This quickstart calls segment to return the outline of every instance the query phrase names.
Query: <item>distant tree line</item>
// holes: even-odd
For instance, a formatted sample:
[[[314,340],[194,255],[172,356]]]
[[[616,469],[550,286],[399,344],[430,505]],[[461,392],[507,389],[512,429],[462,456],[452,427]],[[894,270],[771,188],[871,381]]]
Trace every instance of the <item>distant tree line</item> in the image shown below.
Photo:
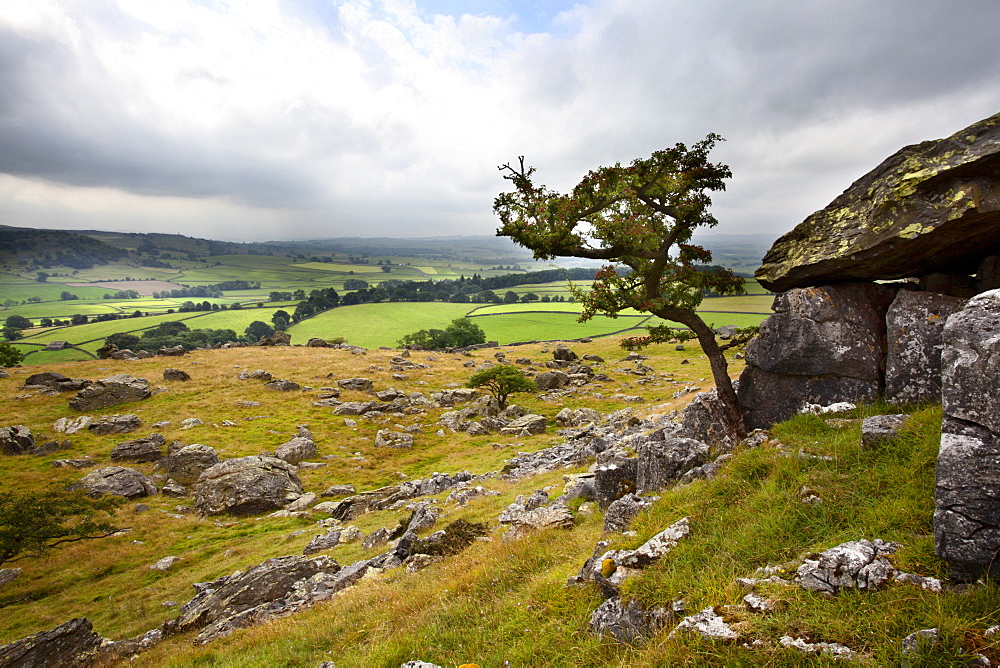
[[[152,293],[152,298],[183,298],[187,297],[208,298],[217,298],[223,296],[223,291],[260,289],[260,281],[231,280],[214,284],[161,291]]]
[[[160,347],[174,347],[179,345],[188,350],[211,347],[217,344],[232,342],[249,341],[248,337],[237,335],[233,329],[190,329],[183,321],[168,321],[143,331],[141,335],[120,332],[111,335],[105,339],[105,344],[113,344],[120,349],[129,349],[135,352],[143,350],[154,354]]]

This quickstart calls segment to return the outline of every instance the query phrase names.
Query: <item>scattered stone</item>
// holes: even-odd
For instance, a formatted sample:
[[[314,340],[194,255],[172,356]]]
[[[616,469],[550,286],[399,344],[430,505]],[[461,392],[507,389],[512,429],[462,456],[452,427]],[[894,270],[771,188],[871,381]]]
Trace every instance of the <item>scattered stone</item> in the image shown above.
[[[187,350],[181,345],[175,345],[177,346],[169,347],[163,346],[158,349],[156,353],[157,356],[183,356],[187,354]]]
[[[301,390],[301,386],[293,381],[284,379],[276,379],[265,383],[264,387],[275,391],[288,392],[297,391]]]
[[[195,508],[203,515],[214,515],[226,512],[235,515],[252,515],[280,509],[300,496],[303,490],[296,473],[295,467],[282,460],[266,456],[251,456],[226,460],[207,468],[198,479],[195,488]]]
[[[683,633],[695,633],[706,639],[713,640],[736,640],[740,635],[729,626],[715,608],[709,607],[694,615],[683,618],[667,637],[674,638]]]
[[[634,494],[628,494],[611,503],[606,510],[604,518],[604,532],[619,532],[626,531],[635,517],[643,510],[650,507],[661,497],[649,496],[645,497]]]
[[[546,506],[539,506],[534,498],[530,498],[526,501],[515,502],[499,515],[499,523],[510,525],[510,529],[504,534],[504,540],[513,540],[521,537],[533,531],[550,528],[573,529],[573,521],[572,514],[564,503],[558,500]],[[543,500],[547,501],[548,497],[546,493]]]
[[[96,465],[96,462],[88,458],[83,458],[79,459],[64,459],[54,460],[51,462],[54,467],[59,468],[69,467],[78,469],[85,468]]]
[[[197,481],[202,472],[214,465],[219,463],[219,457],[211,447],[200,444],[193,444],[174,450],[172,446],[168,455],[157,462],[155,470],[162,471],[179,484],[191,484]]]
[[[612,598],[607,600],[592,613],[589,624],[591,631],[597,634],[610,636],[619,642],[627,644],[637,644],[652,637],[668,624],[674,618],[670,609],[660,607],[649,610],[640,607],[633,600],[623,604],[618,598]]]
[[[0,568],[0,589],[12,582],[22,575],[24,569],[18,568]]]
[[[134,431],[142,425],[141,419],[136,414],[127,414],[121,415],[115,414],[100,419],[89,425],[88,430],[100,435],[122,434]]]
[[[182,382],[191,380],[191,376],[185,371],[173,368],[166,368],[163,372],[163,379],[167,381],[182,381]]]
[[[903,656],[915,654],[925,649],[937,645],[940,640],[939,631],[937,628],[930,628],[916,631],[903,638],[902,643],[902,652]]]
[[[35,447],[35,439],[28,428],[22,425],[16,425],[9,427],[0,428],[0,452],[7,455],[15,455],[26,454]]]
[[[863,448],[873,448],[890,441],[898,437],[898,432],[906,423],[909,419],[909,415],[903,414],[880,415],[863,418],[861,433],[861,443]]]
[[[552,371],[539,374],[534,378],[535,385],[540,392],[542,392],[561,389],[569,384],[569,377],[565,372],[559,371]]]
[[[636,476],[636,487],[641,492],[656,491],[665,489],[675,483],[685,473],[708,462],[710,448],[706,443],[688,438],[669,437],[662,441],[646,441],[639,446]]]
[[[140,498],[158,493],[157,488],[150,478],[133,469],[119,466],[112,466],[99,469],[89,473],[81,479],[78,485],[87,491],[90,496],[98,497],[106,493],[118,495],[131,499]]]
[[[161,448],[167,441],[162,434],[154,432],[147,437],[123,442],[115,446],[110,453],[111,461],[150,462],[156,461],[164,457]]]
[[[823,406],[819,404],[806,403],[799,411],[800,414],[808,414],[821,415],[843,413],[855,410],[857,408],[856,404],[849,402],[836,402],[827,406]]]
[[[369,393],[373,392],[373,380],[366,378],[349,378],[337,380],[337,384],[343,389],[348,390]]]
[[[69,403],[70,407],[81,412],[90,412],[123,403],[140,401],[148,398],[153,394],[146,380],[125,374],[118,374],[98,381],[82,389]]]
[[[500,433],[506,435],[516,435],[525,436],[531,434],[539,434],[544,433],[546,426],[546,418],[540,415],[528,414],[517,418],[513,420],[500,430]]]
[[[374,443],[374,447],[382,448],[403,449],[409,449],[413,447],[414,439],[412,434],[407,433],[395,432],[383,429],[378,431]]]
[[[332,485],[320,494],[323,497],[334,497],[351,495],[355,493],[355,486],[352,484],[340,484],[336,485]]]
[[[257,369],[253,371],[242,370],[237,376],[237,379],[242,380],[260,380],[266,382],[272,380],[272,374],[262,369]]]
[[[822,642],[816,643],[812,643],[800,638],[794,638],[790,636],[783,636],[779,638],[779,644],[784,647],[795,649],[807,654],[816,654],[831,655],[837,658],[852,660],[857,657],[857,653],[845,645],[837,643],[828,643]]]
[[[172,479],[168,479],[163,485],[160,490],[162,495],[177,498],[187,496],[188,492],[187,488]]]
[[[628,494],[635,493],[637,486],[638,458],[629,458],[598,466],[594,470],[594,481],[595,499],[602,510],[606,510],[612,502]]]
[[[164,572],[181,559],[176,556],[168,556],[161,559],[149,567],[150,570],[162,571]]]
[[[878,588],[893,579],[897,572],[885,557],[901,547],[896,543],[888,543],[879,539],[873,541],[863,540],[848,542],[826,550],[813,559],[806,559],[797,570],[796,583],[805,590],[829,594],[834,594],[844,588],[854,588],[862,590]]]
[[[315,536],[303,550],[303,555],[308,555],[330,549],[337,546],[340,542],[341,529],[331,529],[325,534]]]
[[[317,448],[311,434],[304,425],[299,425],[297,436],[279,446],[275,451],[275,457],[283,460],[293,465],[297,465],[307,459],[315,457],[317,453]]]
[[[53,428],[56,432],[63,433],[70,435],[78,432],[89,427],[93,422],[93,418],[89,416],[81,416],[74,418],[60,418],[53,423]]]

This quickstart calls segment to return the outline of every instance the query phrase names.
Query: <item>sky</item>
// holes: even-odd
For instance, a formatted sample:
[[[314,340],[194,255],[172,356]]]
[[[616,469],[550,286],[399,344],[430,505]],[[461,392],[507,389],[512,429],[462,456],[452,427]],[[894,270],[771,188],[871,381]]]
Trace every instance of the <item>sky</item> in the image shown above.
[[[507,186],[497,167],[524,155],[542,184],[568,191],[589,169],[643,157],[679,142],[691,145],[713,131],[726,139],[711,155],[734,171],[726,192],[715,195],[716,233],[781,235],[904,145],[944,137],[1000,110],[1000,3],[995,0],[384,0],[5,0],[0,3],[0,224],[42,228],[153,231],[238,241],[370,236],[412,237],[495,233],[492,199]]]

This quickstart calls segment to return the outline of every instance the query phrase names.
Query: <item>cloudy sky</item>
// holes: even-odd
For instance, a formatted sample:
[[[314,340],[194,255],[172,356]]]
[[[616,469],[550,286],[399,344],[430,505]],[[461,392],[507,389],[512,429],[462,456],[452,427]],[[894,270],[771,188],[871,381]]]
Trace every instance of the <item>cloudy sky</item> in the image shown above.
[[[305,0],[5,0],[0,3],[0,224],[36,227],[157,231],[233,240],[359,236],[418,236],[494,233],[492,199],[505,186],[496,166],[524,154],[548,186],[566,190],[591,167],[630,160],[679,141],[691,144],[713,131],[728,139],[712,154],[735,172],[727,192],[716,197],[717,232],[782,234],[904,144],[945,136],[1000,110],[1000,2],[993,0]]]

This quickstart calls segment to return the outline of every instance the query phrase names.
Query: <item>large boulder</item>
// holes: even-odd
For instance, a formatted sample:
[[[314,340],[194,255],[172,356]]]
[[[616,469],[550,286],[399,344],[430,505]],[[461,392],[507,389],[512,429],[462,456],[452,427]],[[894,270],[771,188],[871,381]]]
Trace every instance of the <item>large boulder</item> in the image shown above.
[[[111,461],[152,462],[163,458],[162,447],[166,441],[162,434],[154,432],[147,437],[123,442],[112,448],[110,455]]]
[[[89,495],[98,497],[106,493],[133,499],[152,495],[157,493],[157,488],[150,478],[140,472],[130,468],[115,466],[98,469],[89,473],[81,479],[78,485],[87,491]]]
[[[795,414],[806,403],[828,404],[841,401],[875,400],[882,388],[882,371],[886,352],[885,315],[894,295],[892,289],[877,284],[855,283],[792,290],[776,296],[772,309],[776,312],[761,324],[759,335],[746,347],[747,366],[741,375],[738,388],[739,401],[745,415],[748,429],[766,428]]]
[[[259,455],[226,460],[209,468],[202,473],[196,484],[194,506],[202,515],[215,515],[227,512],[234,515],[250,515],[279,510],[302,494],[303,488],[297,476],[297,469],[283,460],[267,456]]]
[[[98,435],[107,435],[128,433],[137,430],[142,424],[141,418],[134,414],[113,414],[115,415],[106,416],[88,425],[87,429]]]
[[[146,380],[126,374],[118,374],[98,381],[82,389],[70,402],[70,407],[81,412],[93,411],[123,403],[140,401],[150,397],[152,393]]]
[[[154,469],[165,473],[167,477],[181,484],[190,484],[195,483],[203,472],[221,461],[214,449],[208,446],[200,444],[192,444],[172,452],[158,461]]]
[[[671,437],[663,441],[650,440],[642,443],[638,448],[636,483],[637,488],[640,492],[657,491],[672,486],[689,470],[707,463],[710,452],[709,445],[695,439]]]
[[[39,632],[16,641],[0,648],[0,666],[19,667],[60,667],[83,666],[90,664],[90,655],[101,646],[104,641],[93,629],[91,622],[85,618],[74,618],[49,631]]]
[[[313,439],[311,434],[305,425],[299,425],[297,435],[277,448],[274,456],[291,464],[296,465],[305,460],[315,457],[317,453],[317,447]]]
[[[968,276],[976,272],[983,259],[1000,252],[1000,179],[996,178],[1000,159],[1000,114],[996,114],[947,138],[904,147],[857,181],[823,210],[815,213],[775,242],[755,276],[766,289],[781,291],[834,281],[896,279],[940,272]]]
[[[91,384],[92,381],[84,379],[73,379],[56,372],[40,372],[42,373],[32,374],[25,380],[24,387],[44,387],[58,391],[78,391]]]
[[[936,472],[936,507],[934,517],[936,552],[949,564],[952,576],[958,579],[974,580],[984,573],[996,577],[1000,572],[996,557],[1000,549],[1000,433],[1000,398],[996,389],[1000,384],[1000,290],[992,290],[972,298],[963,310],[949,317],[943,332],[944,348],[942,354],[942,391],[944,418]]]
[[[941,366],[942,334],[947,317],[964,307],[965,300],[931,292],[900,290],[887,311],[887,352],[885,376],[885,399],[892,403],[925,402],[937,402],[941,400],[940,377]]]

